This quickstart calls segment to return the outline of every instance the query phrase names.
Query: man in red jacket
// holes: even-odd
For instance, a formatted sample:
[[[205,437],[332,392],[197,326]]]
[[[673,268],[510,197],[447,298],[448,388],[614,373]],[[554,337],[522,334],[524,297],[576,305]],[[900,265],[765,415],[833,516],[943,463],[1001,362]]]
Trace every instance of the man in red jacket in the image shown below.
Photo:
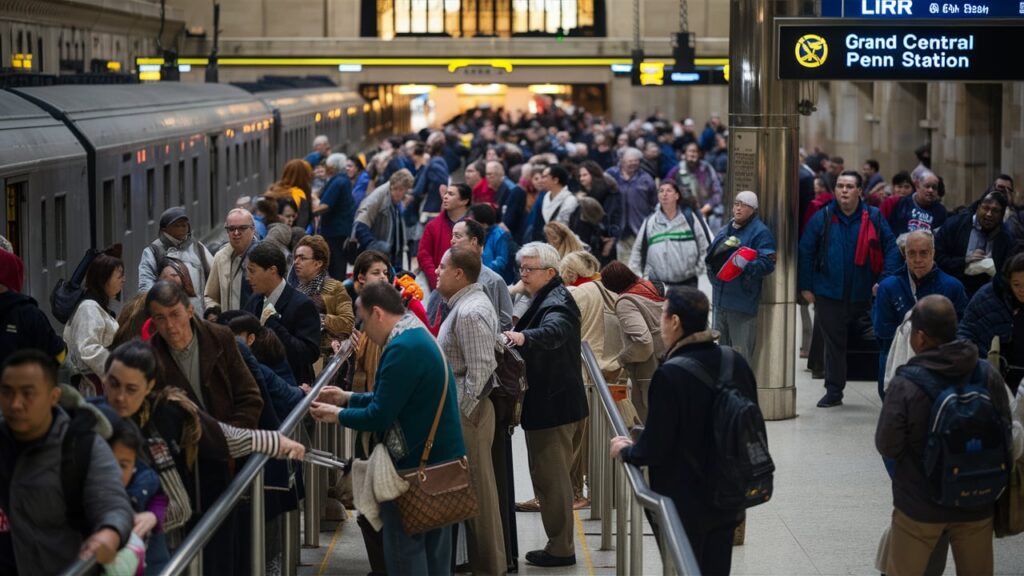
[[[452,231],[456,222],[460,221],[467,213],[471,201],[472,191],[467,184],[458,183],[447,187],[442,193],[442,213],[427,223],[420,241],[417,257],[418,266],[427,279],[431,293],[427,301],[427,311],[431,324],[435,321],[438,306],[444,301],[435,293],[437,285],[437,276],[436,271],[444,254],[451,246]]]

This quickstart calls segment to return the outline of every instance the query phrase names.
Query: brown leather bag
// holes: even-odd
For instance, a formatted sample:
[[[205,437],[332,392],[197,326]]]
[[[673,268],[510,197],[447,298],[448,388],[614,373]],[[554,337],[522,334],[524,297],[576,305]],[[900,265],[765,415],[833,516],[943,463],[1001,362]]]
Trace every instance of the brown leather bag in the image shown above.
[[[427,463],[447,397],[449,383],[448,366],[441,351],[445,373],[444,386],[432,426],[424,447],[419,467],[398,472],[409,484],[409,489],[396,500],[404,531],[411,535],[419,534],[475,517],[479,514],[478,500],[471,481],[468,459],[464,456],[428,466]]]

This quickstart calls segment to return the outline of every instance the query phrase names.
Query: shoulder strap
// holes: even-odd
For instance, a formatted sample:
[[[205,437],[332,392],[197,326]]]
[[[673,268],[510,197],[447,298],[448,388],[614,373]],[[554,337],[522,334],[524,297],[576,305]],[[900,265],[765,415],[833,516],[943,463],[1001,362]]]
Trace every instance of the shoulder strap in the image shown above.
[[[193,246],[199,260],[200,260],[204,275],[204,278],[208,278],[210,273],[210,264],[207,258],[205,249],[197,239],[192,238]]]
[[[641,258],[640,275],[643,276],[646,266],[647,256],[649,245],[649,225],[653,219],[653,215],[643,222],[643,226],[644,230],[641,241]]]
[[[158,278],[160,273],[159,269],[161,260],[163,260],[166,256],[167,252],[162,237],[149,245],[154,258],[154,265]]]
[[[732,348],[728,346],[720,346],[721,353],[720,362],[720,375],[719,386],[731,385],[733,380],[734,362],[734,352]]]
[[[695,360],[685,356],[676,356],[666,361],[665,363],[683,368],[705,386],[713,390],[717,390],[717,386],[703,364]]]
[[[436,339],[432,338],[437,348],[442,360],[444,373],[444,383],[441,396],[429,434],[426,440],[420,463],[420,468],[426,467],[425,466],[430,454],[445,404],[449,386],[449,368],[442,349]]]
[[[939,395],[944,387],[929,370],[917,365],[904,365],[898,369],[897,373],[911,381],[923,391],[933,403]]]

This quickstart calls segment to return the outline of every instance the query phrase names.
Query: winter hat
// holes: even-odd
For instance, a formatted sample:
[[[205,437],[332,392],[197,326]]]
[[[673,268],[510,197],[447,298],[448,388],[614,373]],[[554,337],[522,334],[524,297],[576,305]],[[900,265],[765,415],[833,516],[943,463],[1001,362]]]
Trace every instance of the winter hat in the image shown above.
[[[24,267],[21,259],[16,255],[5,250],[0,250],[0,284],[15,292],[21,292],[24,280]]]
[[[737,194],[734,201],[740,202],[756,210],[759,208],[758,200],[757,196],[754,192],[750,191],[742,191]]]
[[[159,224],[160,229],[166,228],[170,225],[179,220],[184,219],[188,220],[188,216],[184,207],[173,207],[164,211],[161,216]]]

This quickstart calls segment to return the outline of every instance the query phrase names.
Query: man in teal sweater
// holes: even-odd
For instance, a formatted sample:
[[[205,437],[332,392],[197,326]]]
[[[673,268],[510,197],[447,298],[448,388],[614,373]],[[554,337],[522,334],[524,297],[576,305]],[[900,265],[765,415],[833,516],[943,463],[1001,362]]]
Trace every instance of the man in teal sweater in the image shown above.
[[[387,283],[370,283],[364,287],[357,301],[358,314],[364,319],[365,336],[383,348],[373,393],[353,393],[329,386],[324,388],[312,406],[311,413],[319,421],[340,423],[355,430],[374,432],[382,439],[392,429],[404,442],[405,449],[398,454],[391,450],[396,468],[400,471],[418,466],[440,401],[446,370],[448,390],[435,438],[427,460],[427,465],[465,456],[454,377],[433,337],[418,318],[406,312],[399,293]],[[451,574],[451,526],[416,535],[409,535],[403,531],[397,505],[392,501],[381,504],[386,565],[390,574]]]

